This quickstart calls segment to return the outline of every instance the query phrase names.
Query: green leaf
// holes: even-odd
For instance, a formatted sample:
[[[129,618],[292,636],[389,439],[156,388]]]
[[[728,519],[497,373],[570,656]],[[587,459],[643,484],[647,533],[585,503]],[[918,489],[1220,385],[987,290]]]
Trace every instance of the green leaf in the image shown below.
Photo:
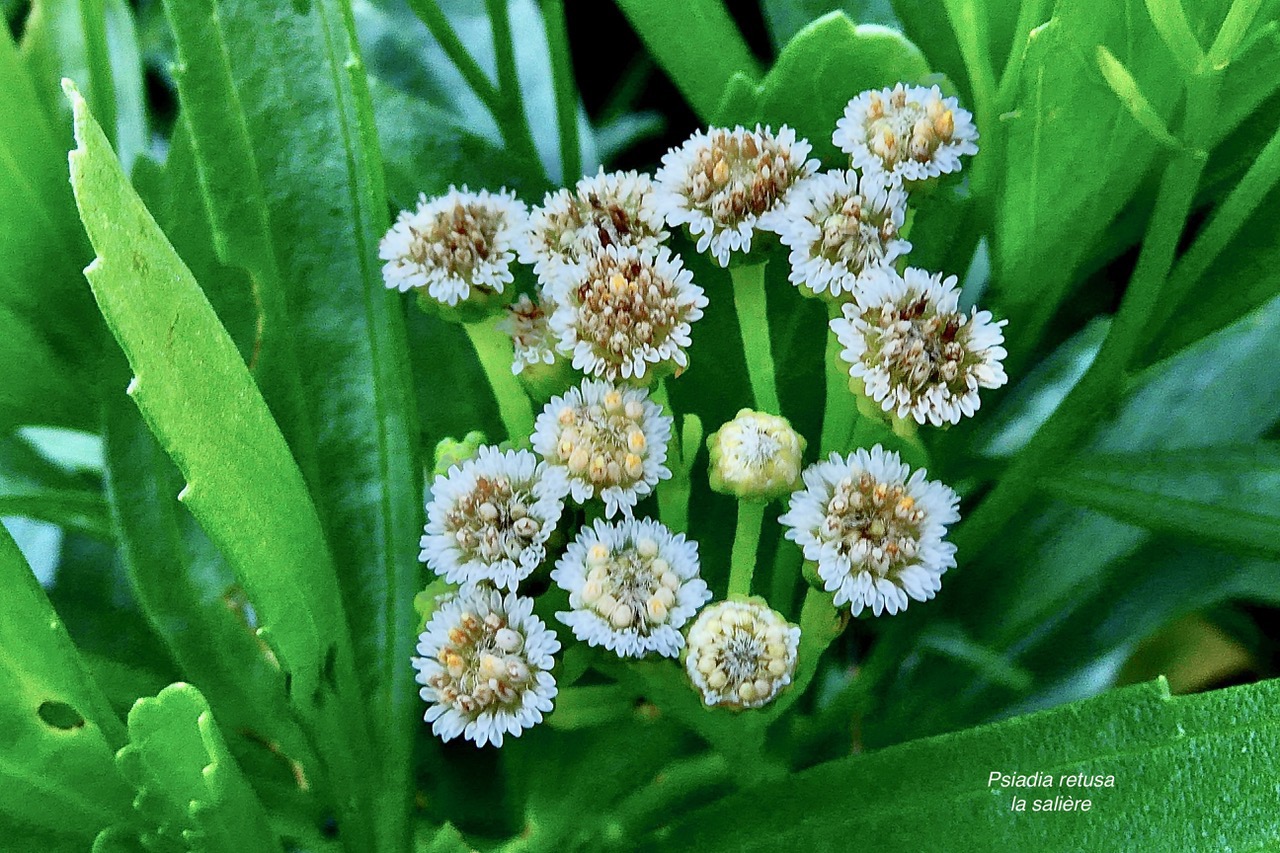
[[[21,375],[10,375],[6,395],[17,401],[26,399],[22,383],[46,380],[55,396],[50,414],[59,414],[67,379],[57,375],[68,368],[58,363],[82,351],[92,308],[79,272],[90,256],[75,214],[74,201],[66,181],[65,144],[54,132],[47,113],[9,35],[8,27],[0,28],[0,78],[7,82],[0,89],[0,218],[6,225],[0,232],[0,322],[7,363],[26,363],[31,367]],[[34,413],[38,407],[26,406],[26,414]],[[30,356],[16,356],[22,350],[29,350]],[[48,310],[55,303],[60,310]]]
[[[1273,816],[1280,803],[1272,756],[1280,746],[1280,729],[1273,710],[1280,697],[1280,682],[1273,681],[1185,698],[1171,697],[1162,679],[1058,709],[827,763],[772,784],[751,788],[694,813],[669,828],[660,850],[750,851],[841,848],[856,838],[859,844],[883,851],[938,849],[940,827],[945,827],[947,849],[996,849],[1008,851],[1110,850],[1120,838],[1127,849],[1199,851],[1270,848],[1280,839]],[[1053,788],[1018,788],[991,779],[990,773],[1030,775],[1039,772],[1053,775]],[[1034,810],[1034,802],[1059,796],[1091,800],[1091,813]],[[1071,776],[1103,777],[1103,785],[1072,788],[1063,781]],[[1011,812],[1014,796],[1029,802],[1026,813]],[[1220,794],[1231,790],[1232,808],[1222,809]]]
[[[1205,448],[1158,453],[1088,456],[1076,460],[1068,469],[1044,481],[1042,487],[1054,497],[1104,513],[1149,530],[1259,556],[1280,557],[1280,444],[1260,443],[1249,447]]]
[[[99,256],[86,272],[102,312],[136,373],[128,391],[187,481],[180,497],[230,562],[258,612],[262,632],[288,674],[293,702],[327,748],[331,771],[351,789],[340,803],[354,838],[368,833],[356,767],[368,764],[367,742],[350,644],[333,567],[316,514],[299,471],[238,353],[198,286],[131,188],[83,99],[68,82],[79,148],[71,154],[72,182],[83,221]]]
[[[788,124],[814,145],[814,156],[833,167],[843,158],[831,141],[832,132],[848,101],[864,90],[889,86],[899,81],[919,82],[931,72],[920,50],[896,31],[877,25],[856,25],[842,12],[833,12],[817,20],[799,32],[786,46],[761,84],[761,116],[774,125]]]
[[[419,710],[409,659],[414,641],[412,598],[421,585],[417,549],[423,513],[415,411],[401,301],[382,284],[376,247],[388,224],[385,190],[364,66],[357,51],[346,0],[314,0],[304,9],[289,0],[220,0],[215,23],[230,60],[231,82],[237,92],[265,199],[274,247],[303,372],[303,395],[317,439],[317,459],[322,476],[313,493],[332,551],[355,646],[355,657],[384,769],[387,815],[376,824],[389,835],[401,835],[411,786],[408,781],[411,731]],[[194,0],[172,0],[169,5],[175,17],[194,13]],[[265,76],[262,68],[288,69]]]
[[[710,121],[731,78],[740,72],[758,80],[760,74],[758,65],[722,0],[692,0],[676,5],[660,0],[615,0],[648,49],[702,121]]]
[[[228,50],[218,27],[214,0],[187,0],[181,4],[182,14],[173,14],[178,3],[165,4],[176,41],[176,61],[171,69],[183,109],[181,118],[192,149],[199,186],[210,223],[213,245],[221,264],[243,269],[248,277],[257,321],[250,367],[308,482],[316,482],[315,441],[311,424],[306,420],[295,342],[273,244],[265,196],[251,148],[248,127],[232,77]]]
[[[260,853],[282,850],[280,841],[268,823],[267,814],[229,752],[220,729],[202,694],[189,684],[177,683],[164,688],[155,698],[140,699],[127,716],[130,742],[120,750],[115,760],[121,774],[136,789],[135,807],[149,828],[140,835],[145,846],[163,850],[160,840],[180,842],[183,848],[209,853]]]
[[[0,516],[19,516],[49,522],[84,532],[110,541],[113,535],[106,505],[99,487],[88,478],[69,474],[42,457],[26,442],[16,437],[0,438]]]
[[[1002,117],[1006,156],[998,211],[993,296],[1012,326],[1027,330],[1010,340],[1011,352],[1024,352],[1033,345],[1067,291],[1080,265],[1146,176],[1158,146],[1150,131],[1138,123],[1108,85],[1097,65],[1097,48],[1104,47],[1129,71],[1137,89],[1146,93],[1152,113],[1170,116],[1180,89],[1166,83],[1182,76],[1138,0],[1099,5],[1087,0],[1060,0],[1051,20],[1033,31],[1026,50],[1013,110]]]
[[[0,742],[0,828],[10,828],[5,837],[43,836],[56,841],[57,849],[84,849],[100,829],[127,814],[130,795],[112,767],[112,753],[124,740],[124,731],[8,532],[0,526],[0,649],[0,730],[5,733]]]
[[[889,0],[761,0],[762,11],[773,44],[779,51],[797,33],[812,21],[829,12],[842,11],[855,22],[894,26],[898,23]]]
[[[123,395],[112,395],[104,402],[108,492],[127,574],[136,600],[183,673],[208,699],[228,732],[234,732],[231,746],[261,749],[260,744],[275,744],[277,751],[312,772],[317,761],[292,715],[282,673],[262,641],[255,636],[229,568],[205,541],[184,507],[177,500],[182,478],[151,435],[135,406]]]

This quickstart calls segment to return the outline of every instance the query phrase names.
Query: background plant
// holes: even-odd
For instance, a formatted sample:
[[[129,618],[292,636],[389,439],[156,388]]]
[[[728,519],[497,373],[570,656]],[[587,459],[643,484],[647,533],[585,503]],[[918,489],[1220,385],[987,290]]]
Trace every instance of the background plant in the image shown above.
[[[484,849],[845,847],[853,838],[902,848],[963,847],[1205,849],[1264,844],[1274,837],[1274,684],[1173,699],[1163,683],[1099,692],[1165,672],[1177,693],[1271,671],[1280,537],[1276,241],[1280,40],[1276,3],[1260,0],[817,3],[768,0],[746,12],[712,0],[616,3],[646,48],[627,69],[611,54],[630,31],[577,29],[560,2],[452,2],[7,0],[0,42],[0,325],[1,512],[18,542],[0,541],[0,835],[12,849]],[[829,131],[851,95],[902,79],[953,86],[984,135],[963,184],[922,204],[911,226],[912,264],[962,275],[967,295],[1009,319],[1010,387],[985,399],[982,418],[897,448],[963,493],[959,563],[938,599],[890,619],[854,621],[812,666],[812,687],[785,695],[790,714],[707,718],[692,695],[600,672],[561,695],[548,722],[494,755],[428,737],[407,662],[418,622],[423,449],[476,428],[502,436],[500,414],[462,332],[386,294],[374,258],[391,211],[454,183],[515,187],[527,201],[600,163],[646,166],[697,124],[764,121],[795,126],[829,167],[839,162]],[[686,252],[711,300],[671,403],[714,429],[751,397],[726,273]],[[795,293],[780,254],[766,269],[781,408],[818,452],[823,404],[823,307]],[[1018,821],[984,783],[990,769],[1113,772],[1121,783],[1088,823],[1068,815]],[[710,492],[693,442],[689,532],[710,555],[730,553],[732,499]],[[73,199],[65,154],[73,145],[66,75],[84,92]],[[688,104],[652,112],[654,63]],[[618,77],[617,91],[584,107],[573,81]],[[719,598],[730,572],[725,560],[702,569]],[[778,589],[770,601],[798,618],[799,589]],[[765,526],[763,578],[777,549],[777,526]],[[564,675],[595,661],[567,653]]]

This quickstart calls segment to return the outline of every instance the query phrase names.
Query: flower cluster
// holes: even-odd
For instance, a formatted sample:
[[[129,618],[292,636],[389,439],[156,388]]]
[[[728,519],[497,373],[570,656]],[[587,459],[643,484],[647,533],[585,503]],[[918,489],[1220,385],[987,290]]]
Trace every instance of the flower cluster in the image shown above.
[[[531,212],[512,193],[454,189],[401,214],[380,245],[387,287],[415,292],[424,308],[465,324],[500,403],[510,443],[491,447],[477,434],[444,443],[428,502],[420,557],[452,590],[433,600],[414,662],[434,733],[498,746],[551,713],[558,686],[552,673],[561,640],[533,611],[536,590],[557,586],[555,617],[577,641],[621,658],[682,658],[688,683],[707,705],[740,711],[768,705],[794,681],[801,652],[801,629],[750,590],[765,505],[790,497],[780,523],[835,608],[890,615],[934,596],[956,557],[946,529],[958,520],[958,495],[882,446],[839,452],[804,468],[805,439],[778,410],[773,366],[759,370],[759,353],[746,352],[753,392],[764,411],[743,409],[707,439],[709,488],[740,501],[728,594],[713,604],[694,539],[642,513],[656,491],[665,522],[683,526],[701,426],[676,428],[664,384],[684,374],[709,297],[677,251],[682,238],[732,272],[735,285],[762,309],[763,262],[782,244],[792,285],[832,306],[830,328],[844,364],[831,387],[863,396],[901,436],[924,424],[950,425],[978,410],[979,391],[1005,383],[1002,322],[975,308],[962,309],[956,278],[908,267],[911,195],[954,172],[978,149],[972,116],[938,90],[901,84],[852,99],[831,138],[849,159],[826,173],[791,127],[708,128],[668,152],[654,175],[602,171],[547,195]],[[509,347],[510,372],[481,336],[490,329]],[[753,319],[734,298],[744,336]],[[546,403],[535,417],[527,391]]]

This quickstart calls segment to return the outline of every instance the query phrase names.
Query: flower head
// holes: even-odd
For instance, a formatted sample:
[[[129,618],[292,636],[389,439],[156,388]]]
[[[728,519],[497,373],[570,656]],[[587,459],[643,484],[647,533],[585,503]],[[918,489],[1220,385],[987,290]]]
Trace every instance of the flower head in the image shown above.
[[[516,257],[516,245],[527,225],[527,208],[513,194],[503,190],[493,193],[483,190],[478,193],[452,187],[445,195],[432,199],[421,194],[416,211],[402,211],[379,245],[379,258],[384,260],[383,277],[388,287],[404,291],[412,289],[424,290],[436,302],[451,308],[463,302],[486,303],[496,298],[514,278],[510,268]]]
[[[513,374],[519,374],[526,368],[540,364],[551,365],[555,360],[555,339],[549,327],[549,318],[556,306],[555,301],[544,293],[536,303],[527,294],[521,294],[517,301],[505,307],[506,315],[498,324],[512,339],[514,354],[512,369]]]
[[[910,250],[911,244],[898,236],[906,214],[906,194],[898,183],[882,172],[864,173],[860,179],[855,170],[826,173],[809,178],[796,187],[784,208],[774,212],[762,224],[779,233],[781,242],[789,248],[790,281],[816,294],[827,292],[838,298],[853,293],[858,283],[868,275],[890,265]]]
[[[710,484],[713,491],[747,500],[771,500],[789,494],[799,481],[802,458],[806,443],[785,418],[743,408],[736,416],[708,438]]]
[[[468,585],[485,582],[512,590],[545,560],[545,544],[559,521],[568,487],[562,471],[539,462],[530,451],[500,451],[492,447],[481,447],[474,458],[466,460],[435,480],[427,510],[428,519],[422,540],[420,559],[451,583]]]
[[[577,637],[593,646],[603,646],[623,657],[640,657],[652,652],[674,658],[685,644],[679,630],[711,596],[705,582],[699,578],[698,546],[681,534],[674,534],[658,522],[647,519],[627,519],[618,523],[596,522],[592,527],[584,527],[552,571],[552,579],[570,594],[570,611],[556,613],[557,619],[571,628]]]
[[[662,217],[653,206],[653,186],[650,176],[633,171],[605,173],[602,168],[597,175],[580,179],[574,189],[562,189],[547,195],[542,206],[532,210],[530,225],[520,248],[520,261],[532,265],[541,282],[551,287],[573,276],[574,268],[608,246],[635,247],[646,252],[655,251],[668,237]]]
[[[980,405],[979,388],[998,388],[1008,380],[1000,360],[1006,356],[1002,328],[1006,321],[994,322],[990,312],[974,310],[967,314],[959,309],[956,279],[909,267],[902,276],[888,269],[858,288],[854,303],[843,305],[843,316],[830,322],[843,348],[841,356],[850,366],[850,376],[863,383],[868,396],[886,411],[893,411],[900,418],[911,416],[920,424],[958,423],[962,416],[972,416]]]
[[[883,171],[907,181],[917,181],[961,170],[960,155],[976,155],[978,134],[970,112],[960,108],[955,97],[943,98],[938,87],[927,88],[899,83],[892,89],[864,91],[849,102],[833,133],[833,143],[851,156],[852,166],[869,171]]]
[[[419,640],[413,661],[422,698],[429,704],[424,719],[432,724],[432,732],[446,742],[460,735],[480,746],[501,746],[505,735],[517,736],[540,721],[552,709],[557,687],[551,672],[560,644],[554,633],[532,612],[533,600],[478,587],[439,601]]]
[[[757,220],[785,199],[793,185],[816,171],[819,161],[808,159],[812,146],[784,125],[775,135],[767,126],[748,131],[739,126],[733,129],[717,128],[696,132],[680,147],[669,150],[655,176],[656,191],[655,206],[671,227],[687,225],[691,234],[698,238],[697,251],[710,253],[723,266],[727,266],[732,252],[749,252]]]
[[[610,518],[620,512],[629,517],[639,499],[651,493],[659,480],[670,478],[671,474],[665,463],[672,421],[643,389],[614,386],[605,381],[585,380],[581,385],[550,401],[536,420],[532,444],[548,465],[566,472],[572,497],[580,503],[597,497],[606,503],[606,516]]]
[[[726,600],[705,607],[689,630],[686,671],[706,704],[739,708],[758,708],[773,700],[782,689],[791,683],[797,660],[800,629],[788,623],[782,615],[755,601]]]
[[[636,248],[609,246],[586,261],[576,285],[562,289],[549,325],[561,352],[572,355],[573,366],[587,374],[612,380],[644,377],[650,365],[669,364],[679,371],[689,364],[685,348],[690,346],[691,324],[701,318],[707,301],[702,288],[693,283],[691,272],[683,268],[680,258],[664,247],[656,253],[646,253]]]
[[[846,457],[836,454],[807,468],[803,475],[805,488],[792,495],[789,511],[778,520],[787,528],[786,537],[801,546],[806,559],[815,563],[825,590],[833,593],[835,605],[849,604],[854,616],[869,606],[875,615],[905,611],[909,599],[929,601],[941,587],[941,574],[955,566],[955,546],[945,541],[946,527],[958,520],[958,495],[947,486],[927,479],[925,470],[910,471],[897,455],[877,445],[869,451],[860,449]]]

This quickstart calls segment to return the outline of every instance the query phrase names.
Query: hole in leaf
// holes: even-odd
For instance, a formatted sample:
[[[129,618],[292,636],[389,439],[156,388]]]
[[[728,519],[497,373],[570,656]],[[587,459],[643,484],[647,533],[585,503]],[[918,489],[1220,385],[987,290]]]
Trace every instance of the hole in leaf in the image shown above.
[[[85,726],[85,719],[75,708],[66,703],[58,701],[45,701],[38,708],[38,716],[48,726],[62,730],[71,730]]]

